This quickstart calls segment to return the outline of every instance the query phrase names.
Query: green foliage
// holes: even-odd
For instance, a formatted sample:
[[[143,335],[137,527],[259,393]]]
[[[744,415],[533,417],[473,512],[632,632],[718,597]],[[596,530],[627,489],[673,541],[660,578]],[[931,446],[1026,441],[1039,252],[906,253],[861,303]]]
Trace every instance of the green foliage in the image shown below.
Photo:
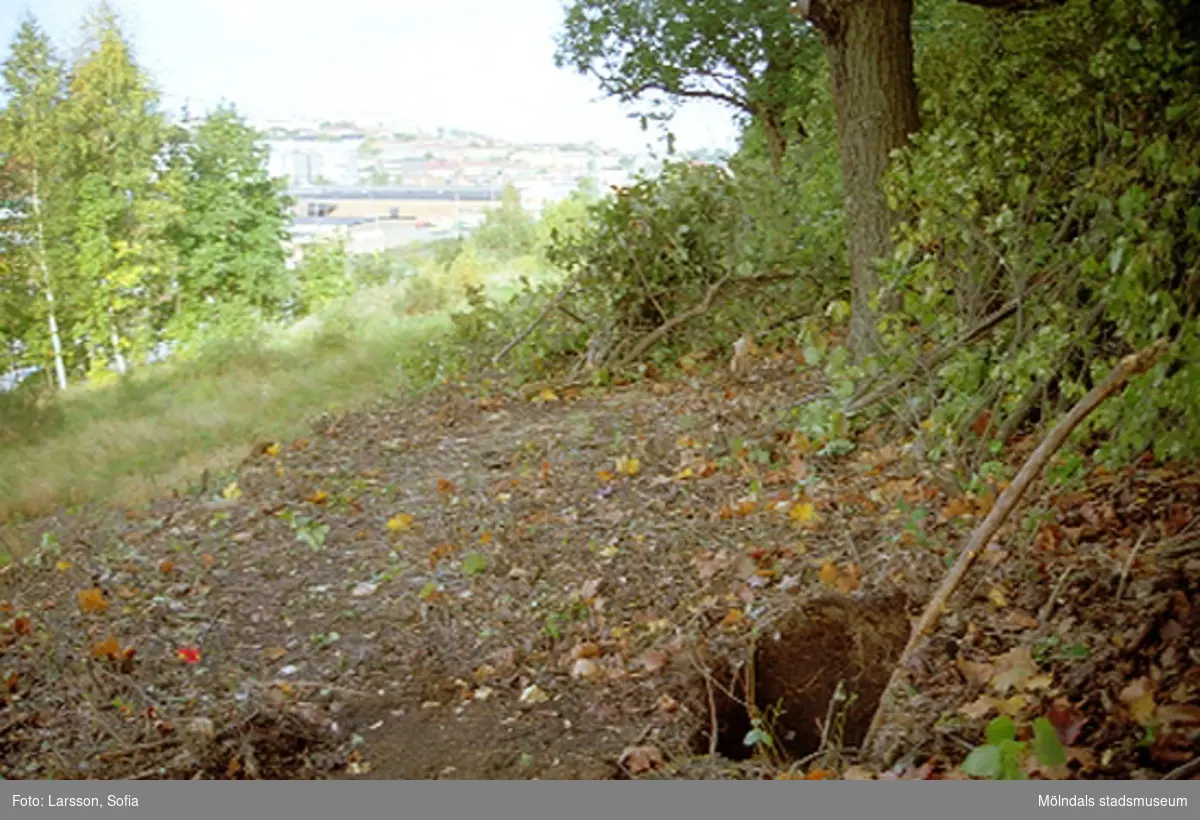
[[[522,207],[517,190],[510,184],[504,187],[500,207],[488,211],[482,224],[471,235],[471,246],[498,259],[508,259],[529,253],[533,250],[537,237],[534,221]]]
[[[624,102],[645,101],[651,104],[642,118],[666,118],[683,99],[708,98],[733,107],[743,115],[755,118],[770,134],[773,155],[778,159],[789,141],[804,134],[804,126],[789,115],[798,90],[804,87],[799,77],[820,63],[820,45],[814,31],[779,0],[647,0],[574,0],[567,8],[555,58],[558,65],[571,67],[598,80],[603,92]]]
[[[727,276],[751,273],[740,251],[746,224],[735,182],[728,173],[714,166],[693,166],[681,163],[667,165],[659,177],[642,180],[591,208],[592,222],[584,234],[560,235],[547,250],[547,258],[560,269],[577,276],[579,284],[592,304],[592,311],[632,328],[654,328],[697,301],[708,286]]]
[[[286,237],[288,203],[281,180],[272,180],[266,172],[267,148],[260,135],[248,126],[232,108],[222,106],[205,117],[197,129],[179,136],[177,165],[182,176],[180,204],[187,217],[173,223],[171,238],[178,252],[179,275],[174,284],[178,300],[175,322],[190,325],[203,321],[212,303],[235,302],[251,306],[270,316],[282,312],[291,295],[281,240]]]
[[[1025,765],[1030,753],[1030,743],[1016,740],[1016,725],[1010,716],[1000,716],[991,721],[986,730],[986,742],[972,750],[962,764],[963,771],[971,776],[1000,780],[1018,780],[1026,778]],[[1032,727],[1034,734],[1032,749],[1033,756],[1040,765],[1050,767],[1063,765],[1066,761],[1065,752],[1055,729],[1045,717],[1035,719]]]
[[[968,426],[985,409],[993,411],[993,434],[1003,426],[1052,417],[1080,397],[1123,355],[1164,336],[1174,340],[1171,356],[1094,414],[1077,440],[1098,429],[1113,432],[1101,456],[1112,462],[1149,450],[1161,459],[1200,456],[1200,211],[1194,206],[1200,186],[1200,52],[1180,5],[1109,0],[1094,4],[1074,3],[1032,15],[1004,15],[982,22],[980,12],[952,5],[940,7],[921,48],[926,128],[896,166],[888,187],[892,203],[905,215],[896,256],[884,272],[884,287],[899,298],[900,311],[880,318],[887,349],[875,367],[910,368],[929,346],[946,343],[1007,302],[1019,302],[1021,311],[984,341],[957,349],[936,374],[933,426],[955,454],[979,459],[987,449],[969,441]]]

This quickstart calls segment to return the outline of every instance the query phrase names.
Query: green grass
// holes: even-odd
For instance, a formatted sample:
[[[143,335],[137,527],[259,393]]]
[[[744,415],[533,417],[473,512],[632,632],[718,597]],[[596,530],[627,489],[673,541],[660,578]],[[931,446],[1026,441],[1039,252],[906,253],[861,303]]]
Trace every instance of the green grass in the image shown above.
[[[0,448],[0,521],[42,514],[59,505],[105,500],[132,505],[194,481],[205,469],[220,470],[237,463],[258,442],[290,439],[302,434],[308,420],[321,413],[345,410],[422,387],[400,365],[422,345],[449,331],[457,297],[446,293],[417,315],[410,315],[412,281],[362,292],[290,328],[277,330],[258,341],[217,340],[193,357],[145,367],[112,385],[72,388],[57,397],[35,442]],[[485,289],[498,296],[514,291],[517,274],[507,271],[486,278]]]

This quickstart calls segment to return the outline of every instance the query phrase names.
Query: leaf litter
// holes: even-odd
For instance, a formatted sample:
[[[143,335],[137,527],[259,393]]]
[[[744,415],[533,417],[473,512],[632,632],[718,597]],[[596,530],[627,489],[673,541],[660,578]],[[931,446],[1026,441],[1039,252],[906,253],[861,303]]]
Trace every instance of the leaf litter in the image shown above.
[[[447,385],[416,403],[385,405],[317,422],[307,439],[265,446],[218,482],[216,495],[179,494],[131,511],[91,507],[25,523],[21,531],[56,553],[8,572],[0,595],[1,773],[7,778],[623,777],[962,778],[958,767],[996,715],[1058,735],[1067,762],[1035,777],[1156,777],[1195,757],[1200,739],[1200,560],[1196,538],[1200,480],[1178,467],[1138,467],[1094,480],[1073,494],[1045,492],[1001,532],[908,675],[908,699],[887,727],[893,749],[882,768],[834,752],[826,736],[817,763],[799,767],[777,753],[708,756],[714,687],[731,683],[757,640],[780,632],[808,605],[807,638],[836,652],[838,603],[894,594],[923,602],[974,521],[986,514],[996,490],[961,494],[893,442],[860,441],[854,453],[832,454],[788,429],[779,409],[812,387],[814,376],[783,365],[734,391],[714,379],[520,399],[484,385]],[[907,634],[905,609],[879,610],[872,634]],[[763,663],[817,665],[782,649]]]

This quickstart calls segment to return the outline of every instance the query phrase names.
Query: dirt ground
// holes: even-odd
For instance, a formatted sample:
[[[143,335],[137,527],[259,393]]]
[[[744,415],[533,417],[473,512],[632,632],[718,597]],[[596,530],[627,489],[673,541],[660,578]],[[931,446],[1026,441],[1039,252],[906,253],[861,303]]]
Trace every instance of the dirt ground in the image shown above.
[[[28,555],[0,575],[0,773],[6,778],[432,778],[815,777],[952,778],[993,717],[1009,714],[1024,734],[1035,717],[1048,717],[1067,752],[1065,765],[1026,767],[1029,777],[1163,778],[1200,754],[1200,476],[1176,465],[1143,464],[1116,475],[1097,470],[1071,487],[1036,486],[990,547],[911,669],[885,728],[886,757],[859,761],[854,752],[916,615],[999,489],[960,490],[948,470],[919,464],[902,441],[871,430],[849,452],[829,453],[790,431],[786,410],[824,387],[790,355],[779,354],[736,383],[716,378],[538,395],[531,402],[481,384],[445,386],[419,401],[384,405],[317,423],[307,440],[260,443],[237,469],[139,509],[88,506],[8,529]],[[1017,441],[1008,459],[1017,466],[1036,442]]]

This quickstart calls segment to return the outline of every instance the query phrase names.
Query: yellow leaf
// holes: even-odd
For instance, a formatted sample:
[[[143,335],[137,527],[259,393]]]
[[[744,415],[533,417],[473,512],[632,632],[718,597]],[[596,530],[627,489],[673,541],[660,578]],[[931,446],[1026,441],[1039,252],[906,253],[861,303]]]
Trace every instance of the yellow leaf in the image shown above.
[[[827,586],[835,586],[838,580],[838,572],[836,567],[833,562],[827,561],[821,567],[819,573],[819,578],[822,583]]]
[[[606,482],[611,481],[616,475],[612,472],[604,470],[598,470],[596,474],[599,479]]]
[[[274,457],[278,455],[281,449],[279,443],[270,443],[264,450],[264,452],[267,456]]]
[[[318,504],[324,504],[328,499],[328,493],[323,490],[317,490],[306,498],[309,503]]]
[[[808,502],[802,502],[792,506],[789,515],[792,520],[803,523],[811,522],[815,520],[815,509],[813,504]]]
[[[620,473],[629,477],[636,476],[640,469],[640,462],[637,458],[621,457],[616,460],[616,470]]]
[[[414,520],[413,516],[405,513],[401,513],[394,516],[388,520],[386,525],[389,530],[393,532],[408,531],[411,527]]]
[[[264,656],[270,661],[276,661],[284,657],[287,653],[287,649],[280,646],[274,646],[264,649]]]
[[[68,570],[73,566],[71,562],[60,560],[56,562],[55,567],[57,571],[64,572]]]
[[[547,402],[559,401],[559,398],[552,388],[546,388],[536,395],[536,401]]]
[[[991,603],[998,608],[1006,608],[1009,604],[1005,593],[1002,587],[998,586],[993,586],[988,594],[988,598]]]
[[[81,610],[84,614],[88,614],[101,613],[107,610],[109,603],[105,597],[103,591],[98,587],[78,592],[78,603]]]
[[[233,481],[222,490],[222,496],[227,500],[236,500],[242,496],[242,492],[237,483]]]

